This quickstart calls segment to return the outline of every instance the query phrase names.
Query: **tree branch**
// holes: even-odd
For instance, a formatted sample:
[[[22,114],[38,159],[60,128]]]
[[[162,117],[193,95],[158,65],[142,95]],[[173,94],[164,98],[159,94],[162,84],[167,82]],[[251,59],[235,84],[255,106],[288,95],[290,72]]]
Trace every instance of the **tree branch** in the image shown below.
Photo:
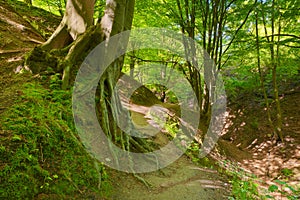
[[[300,48],[300,46],[295,46],[284,44],[281,45],[291,48]]]
[[[263,38],[267,37],[267,38],[276,36],[281,37],[283,36],[288,37],[292,37],[300,40],[300,36],[298,36],[291,34],[274,34],[266,36]]]
[[[254,4],[253,5],[249,11],[248,12],[246,16],[246,17],[243,22],[238,28],[235,32],[235,33],[232,39],[228,44],[226,48],[223,53],[223,55],[225,54],[235,39],[238,33],[242,28],[246,22],[254,8],[257,2],[257,0],[255,0]]]

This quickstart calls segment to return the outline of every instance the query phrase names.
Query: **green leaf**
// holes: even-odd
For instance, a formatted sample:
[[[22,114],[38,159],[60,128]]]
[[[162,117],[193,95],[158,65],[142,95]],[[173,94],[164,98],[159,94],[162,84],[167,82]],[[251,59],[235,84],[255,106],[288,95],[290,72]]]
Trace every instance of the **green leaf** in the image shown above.
[[[14,142],[18,142],[22,140],[22,138],[20,136],[16,135],[15,134],[12,138],[13,143]]]
[[[290,189],[293,193],[297,192],[297,190],[291,186],[289,185],[285,186]]]
[[[279,180],[275,180],[275,182],[281,184],[281,185],[285,185],[286,183],[286,182]]]
[[[269,199],[276,199],[274,197],[270,195],[266,195],[265,197]]]
[[[273,192],[277,191],[278,190],[278,186],[274,185],[270,185],[272,186],[269,186],[268,191]]]

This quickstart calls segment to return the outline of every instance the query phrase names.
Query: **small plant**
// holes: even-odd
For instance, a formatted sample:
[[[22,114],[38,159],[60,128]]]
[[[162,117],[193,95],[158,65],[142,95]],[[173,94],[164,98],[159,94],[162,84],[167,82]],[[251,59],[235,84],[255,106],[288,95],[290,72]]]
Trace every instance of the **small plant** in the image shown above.
[[[253,118],[253,121],[251,123],[251,127],[256,130],[258,130],[259,125],[258,120],[256,117],[254,120]]]
[[[232,185],[232,195],[234,196],[229,199],[244,200],[260,199],[260,196],[258,192],[258,184],[253,181],[250,179],[242,179],[237,175],[235,175],[231,181]]]
[[[257,181],[255,176],[248,174],[241,168],[237,165],[229,161],[224,160],[221,167],[226,168],[226,172],[225,173],[231,177],[232,191],[231,190],[232,196],[228,199],[235,200],[248,200],[263,199],[262,195],[259,194],[258,185],[256,182]]]
[[[277,192],[281,194],[281,199],[283,196],[290,200],[298,200],[300,197],[300,188],[296,188],[290,185],[286,182],[281,180],[275,180],[275,182],[279,184],[279,186],[274,184],[270,186],[269,186],[268,190],[269,194],[266,195],[266,198],[269,199],[275,199],[274,195],[273,197],[272,194],[272,193]]]
[[[286,177],[289,177],[293,175],[293,174],[292,170],[285,168],[284,167],[281,171],[282,175]]]

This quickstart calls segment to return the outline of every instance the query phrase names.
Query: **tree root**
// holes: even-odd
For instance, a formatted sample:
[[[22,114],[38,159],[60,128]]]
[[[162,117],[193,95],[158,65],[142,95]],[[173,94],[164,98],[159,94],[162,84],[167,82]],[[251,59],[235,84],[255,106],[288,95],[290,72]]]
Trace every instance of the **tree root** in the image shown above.
[[[149,189],[153,188],[153,185],[146,180],[140,176],[134,173],[133,176],[139,180],[141,182]]]

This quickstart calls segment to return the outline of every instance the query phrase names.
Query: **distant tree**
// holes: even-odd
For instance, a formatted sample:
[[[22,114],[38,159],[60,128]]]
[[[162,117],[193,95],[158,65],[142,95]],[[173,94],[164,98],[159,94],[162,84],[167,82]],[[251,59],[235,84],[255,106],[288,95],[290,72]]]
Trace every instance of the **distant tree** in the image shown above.
[[[266,19],[267,15],[264,9],[265,9],[263,4],[262,7],[262,18],[265,34],[269,48],[270,54],[270,68],[272,72],[272,78],[273,90],[274,98],[276,106],[276,119],[274,124],[272,121],[271,125],[274,131],[273,135],[275,139],[284,142],[282,131],[282,115],[280,103],[279,94],[277,75],[277,70],[280,65],[280,55],[279,51],[280,47],[280,36],[282,27],[281,26],[281,16],[279,6],[277,3],[275,5],[275,0],[271,0],[271,2],[267,2],[270,6],[271,7],[269,16],[271,24],[271,33],[269,36]],[[275,31],[277,31],[277,34],[275,34]],[[277,26],[278,28],[275,27]]]
[[[168,2],[168,4],[172,12],[173,21],[179,25],[182,33],[199,42],[206,51],[215,64],[210,67],[205,68],[208,73],[209,70],[209,77],[214,77],[227,61],[224,57],[245,25],[257,4],[257,0],[249,1],[246,3],[240,0],[224,0],[212,1],[202,0],[198,1],[192,0],[174,0],[172,4]],[[211,105],[213,101],[209,96],[214,92],[207,89],[212,87],[208,84],[214,84],[212,80],[204,82],[200,73],[194,68],[199,64],[195,61],[193,62],[186,62],[185,68],[187,77],[193,88],[198,99],[198,102],[200,106],[201,114],[209,120],[210,118]],[[195,55],[195,47],[191,44],[185,43],[186,52],[192,55]],[[237,20],[240,23],[236,23]]]

